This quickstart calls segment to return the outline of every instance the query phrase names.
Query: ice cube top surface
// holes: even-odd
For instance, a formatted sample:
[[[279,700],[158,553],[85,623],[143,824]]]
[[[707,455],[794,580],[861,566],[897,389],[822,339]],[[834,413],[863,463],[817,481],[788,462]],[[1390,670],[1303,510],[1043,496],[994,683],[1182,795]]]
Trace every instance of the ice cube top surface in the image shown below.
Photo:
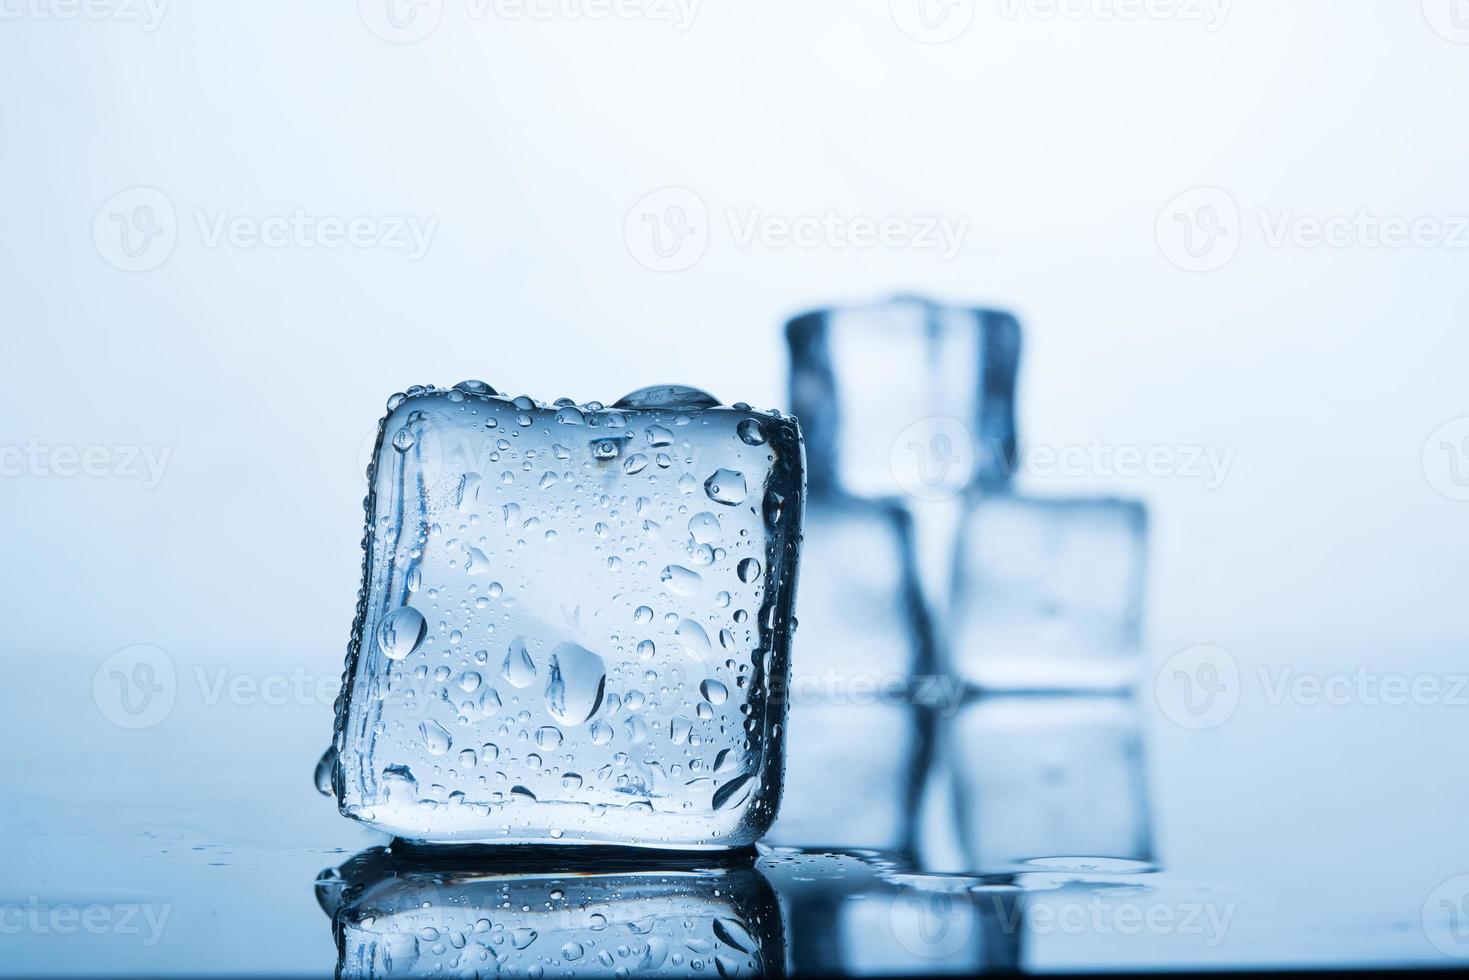
[[[725,408],[695,389],[666,386],[638,391],[613,407],[503,397],[479,382],[448,389],[416,388],[391,399],[370,473],[363,590],[338,717],[338,798],[343,813],[408,839],[425,841],[594,842],[681,848],[741,846],[768,828],[779,800],[790,628],[803,490],[801,438],[793,419],[739,405]]]

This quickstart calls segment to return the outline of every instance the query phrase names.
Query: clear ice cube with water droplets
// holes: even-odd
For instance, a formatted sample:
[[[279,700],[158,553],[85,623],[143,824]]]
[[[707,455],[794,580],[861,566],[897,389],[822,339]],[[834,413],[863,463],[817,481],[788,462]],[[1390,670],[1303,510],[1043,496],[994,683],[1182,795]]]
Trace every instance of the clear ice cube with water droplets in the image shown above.
[[[663,848],[729,848],[753,843],[772,823],[780,797],[791,618],[804,489],[801,437],[793,419],[740,406],[724,407],[697,390],[666,386],[636,392],[612,407],[506,398],[479,384],[415,389],[391,399],[369,474],[363,589],[338,708],[334,786],[342,813],[405,839],[430,842],[607,843]]]

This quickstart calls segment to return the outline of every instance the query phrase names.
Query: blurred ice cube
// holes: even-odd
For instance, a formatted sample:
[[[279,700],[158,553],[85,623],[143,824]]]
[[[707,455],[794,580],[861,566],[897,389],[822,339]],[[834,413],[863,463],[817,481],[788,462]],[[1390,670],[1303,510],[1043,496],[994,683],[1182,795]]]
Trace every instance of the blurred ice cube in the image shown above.
[[[911,521],[902,507],[832,495],[810,501],[806,512],[802,558],[803,575],[796,608],[801,655],[794,660],[787,728],[787,779],[781,815],[769,839],[792,845],[906,849],[912,847],[914,815],[930,737],[923,712],[911,704],[915,674],[931,672],[932,646],[915,575]]]
[[[931,642],[916,574],[912,520],[903,508],[888,503],[843,497],[826,497],[808,502],[803,530],[801,587],[796,602],[796,616],[802,656],[793,663],[792,697],[811,695],[841,695],[905,685],[911,673],[933,670]]]
[[[995,486],[1007,483],[1015,453],[1014,394],[1020,345],[1019,324],[1011,314],[997,311],[948,307],[918,298],[905,297],[874,305],[817,311],[795,318],[786,325],[791,359],[791,409],[801,421],[807,444],[812,495],[839,491],[858,497],[906,496],[932,500],[949,498],[971,485]]]
[[[1141,736],[1135,707],[1130,699],[1098,696],[1060,697],[1003,696],[977,699],[945,722],[946,757],[952,760],[959,823],[971,871],[988,874],[1033,871],[1118,873],[1142,870],[1153,858]]]
[[[956,559],[947,648],[952,670],[973,686],[995,690],[1120,690],[1130,686],[1136,672],[1142,609],[1147,525],[1145,508],[1137,502],[1114,499],[1046,499],[1003,494],[978,493],[969,498]]]
[[[922,708],[900,702],[853,703],[793,703],[788,718],[786,788],[779,819],[766,838],[770,843],[804,847],[867,848],[910,853],[914,850],[919,806],[933,741],[933,716]]]

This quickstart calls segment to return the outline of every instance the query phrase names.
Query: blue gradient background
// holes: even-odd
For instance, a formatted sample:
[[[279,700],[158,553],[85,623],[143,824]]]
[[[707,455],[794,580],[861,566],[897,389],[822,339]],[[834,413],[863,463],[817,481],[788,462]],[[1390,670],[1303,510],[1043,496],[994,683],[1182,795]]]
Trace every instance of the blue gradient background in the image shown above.
[[[1468,412],[1465,250],[1267,247],[1255,211],[1416,216],[1465,214],[1469,135],[1461,123],[1469,50],[1434,33],[1418,3],[1237,0],[1219,31],[1179,22],[1007,18],[982,1],[967,33],[943,46],[914,43],[880,2],[704,2],[686,32],[658,22],[470,19],[451,1],[438,30],[414,45],[374,37],[352,2],[215,4],[174,0],[155,32],[117,21],[0,19],[0,324],[0,445],[167,446],[164,479],[9,476],[0,481],[1,584],[9,609],[0,649],[9,698],[0,725],[10,756],[0,810],[24,844],[0,859],[0,876],[14,894],[137,891],[171,895],[194,926],[162,960],[78,942],[4,957],[14,970],[198,968],[201,954],[288,971],[330,969],[329,927],[310,899],[310,875],[368,840],[313,799],[305,775],[329,731],[327,705],[220,709],[205,722],[234,755],[185,744],[186,707],[150,733],[119,733],[94,712],[90,675],[110,652],[140,642],[164,648],[179,664],[339,672],[359,576],[364,449],[388,394],[410,384],[482,378],[503,391],[610,401],[641,385],[674,379],[757,405],[786,405],[782,319],[810,306],[910,291],[1015,309],[1027,328],[1019,408],[1023,439],[1039,445],[1221,446],[1237,453],[1222,487],[1182,478],[1021,478],[1029,490],[1141,495],[1153,509],[1147,664],[1202,642],[1229,648],[1248,678],[1239,715],[1213,733],[1178,732],[1144,702],[1163,862],[1260,902],[1260,927],[1215,952],[1223,963],[1442,961],[1419,927],[1420,906],[1438,882],[1469,869],[1461,834],[1464,707],[1265,705],[1256,668],[1448,675],[1463,668],[1469,506],[1436,493],[1422,454],[1432,432]],[[829,208],[872,216],[940,213],[972,221],[953,261],[918,251],[736,247],[721,218],[727,208],[796,216]],[[193,212],[225,208],[237,214],[420,215],[439,219],[428,255],[412,263],[400,251],[206,248]],[[719,225],[702,260],[681,273],[649,272],[624,245],[624,217],[643,195],[671,184],[696,190]],[[1246,215],[1239,256],[1215,273],[1183,273],[1160,252],[1154,224],[1174,195],[1202,184],[1227,189]],[[90,234],[95,213],[116,192],[141,184],[164,190],[179,212],[178,247],[157,270],[121,273],[102,258]],[[1037,948],[1035,966],[1196,965],[1190,952],[1075,941]],[[210,881],[136,842],[144,830],[255,855]]]

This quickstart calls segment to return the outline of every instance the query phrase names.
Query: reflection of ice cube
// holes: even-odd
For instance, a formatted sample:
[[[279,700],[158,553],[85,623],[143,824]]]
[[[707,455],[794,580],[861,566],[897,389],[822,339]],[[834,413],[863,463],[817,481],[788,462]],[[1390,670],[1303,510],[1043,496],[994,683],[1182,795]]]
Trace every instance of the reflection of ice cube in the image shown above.
[[[977,494],[970,498],[957,553],[948,648],[953,670],[971,684],[990,689],[1120,689],[1130,685],[1137,666],[1146,540],[1146,511],[1140,503],[1113,499],[1043,499],[1001,494]]]
[[[1014,973],[1020,965],[1022,938],[1017,887],[979,878],[909,873],[903,863],[892,856],[869,852],[805,853],[775,849],[760,865],[776,888],[789,925],[790,960],[796,975],[970,975],[983,972]]]
[[[1105,697],[1011,697],[980,698],[946,721],[946,756],[952,760],[960,827],[972,870],[986,874],[1021,870],[1137,870],[1136,864],[1151,861],[1151,834],[1146,795],[1142,745],[1135,707],[1129,699]]]
[[[543,866],[530,855],[517,856],[514,867],[496,867],[480,858],[431,858],[419,863],[407,862],[378,849],[358,856],[341,869],[323,873],[317,894],[332,917],[339,958],[337,976],[595,976],[662,975],[757,976],[784,972],[784,949],[781,919],[771,886],[750,863],[647,865],[613,857]]]
[[[886,303],[816,312],[793,319],[786,328],[790,348],[792,406],[806,433],[812,494],[837,490],[866,498],[905,494],[933,500],[951,496],[973,482],[992,487],[1007,481],[1015,448],[1013,399],[1019,351],[1019,325],[1009,313],[945,307],[919,299],[903,298]]]
[[[371,472],[363,598],[354,629],[337,729],[339,805],[343,813],[411,840],[612,842],[655,847],[730,847],[750,843],[770,824],[779,795],[790,618],[803,491],[800,437],[793,421],[775,414],[720,406],[693,389],[646,389],[611,408],[503,398],[478,382],[448,390],[415,388],[391,399]]]

